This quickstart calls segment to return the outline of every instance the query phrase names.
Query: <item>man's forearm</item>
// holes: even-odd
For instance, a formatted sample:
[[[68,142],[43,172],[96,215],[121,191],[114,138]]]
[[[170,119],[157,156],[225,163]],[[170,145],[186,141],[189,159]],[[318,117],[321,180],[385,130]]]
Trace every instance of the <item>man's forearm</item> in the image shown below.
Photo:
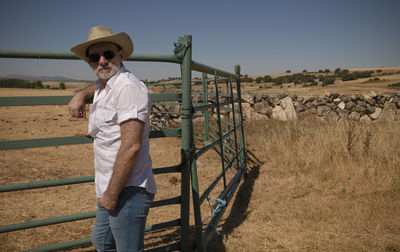
[[[109,182],[107,189],[104,193],[102,198],[100,199],[100,203],[103,208],[110,211],[114,210],[117,203],[119,194],[125,186],[132,173],[140,152],[142,145],[142,138],[144,130],[144,123],[136,119],[134,119],[121,123],[121,145],[116,158],[114,165],[113,173]]]
[[[79,94],[83,96],[85,99],[89,99],[94,97],[95,90],[96,88],[96,84],[92,84],[84,88],[76,90],[74,92],[75,95]]]
[[[107,189],[107,194],[113,198],[113,199],[117,199],[119,194],[122,190],[126,184],[132,172],[140,151],[140,147],[135,149],[129,149],[121,148],[118,153],[114,166],[114,170]]]

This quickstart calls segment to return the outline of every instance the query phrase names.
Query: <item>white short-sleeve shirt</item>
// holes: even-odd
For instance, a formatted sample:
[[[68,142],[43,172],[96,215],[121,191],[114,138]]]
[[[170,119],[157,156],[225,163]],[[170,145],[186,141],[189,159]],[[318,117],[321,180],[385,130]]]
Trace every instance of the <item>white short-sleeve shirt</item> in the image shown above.
[[[89,119],[88,131],[95,141],[93,145],[95,160],[94,159],[96,193],[98,198],[102,197],[104,192],[107,188],[113,172],[115,160],[120,147],[121,142],[120,123],[130,119],[137,119],[143,121],[145,125],[141,149],[132,173],[125,186],[137,186],[145,188],[149,192],[156,193],[156,187],[152,169],[152,161],[149,154],[149,142],[148,138],[150,130],[149,117],[151,106],[151,102],[147,88],[143,82],[139,80],[122,66],[119,70],[107,83],[104,89],[99,93],[102,83],[98,80]]]

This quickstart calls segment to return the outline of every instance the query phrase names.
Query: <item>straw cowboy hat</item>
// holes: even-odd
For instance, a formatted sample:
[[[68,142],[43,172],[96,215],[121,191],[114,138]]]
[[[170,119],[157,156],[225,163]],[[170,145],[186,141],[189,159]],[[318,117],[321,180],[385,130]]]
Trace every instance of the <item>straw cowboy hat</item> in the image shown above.
[[[113,34],[111,29],[107,27],[103,26],[95,26],[90,29],[88,33],[88,41],[82,43],[75,46],[70,49],[74,54],[85,61],[87,61],[86,50],[92,45],[96,43],[107,42],[113,43],[119,45],[123,49],[124,53],[123,60],[127,59],[133,52],[133,45],[132,41],[129,36],[129,35],[123,32],[117,34]]]

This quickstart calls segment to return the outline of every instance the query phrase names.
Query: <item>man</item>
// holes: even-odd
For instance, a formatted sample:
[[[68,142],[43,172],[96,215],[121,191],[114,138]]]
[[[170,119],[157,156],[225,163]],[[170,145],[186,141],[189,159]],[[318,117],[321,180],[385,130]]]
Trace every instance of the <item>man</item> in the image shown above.
[[[152,171],[152,164],[149,152],[149,115],[151,107],[151,103],[146,86],[124,67],[122,61],[128,58],[133,51],[133,44],[129,36],[125,33],[113,34],[110,28],[97,26],[90,29],[88,35],[88,40],[70,49],[73,53],[88,63],[98,78],[96,84],[78,92],[71,100],[69,104],[69,109],[71,116],[85,118],[85,99],[93,98],[93,105],[90,112],[88,130],[94,141],[93,145],[95,157],[95,182],[98,205],[95,224],[92,233],[91,240],[98,251],[144,251],[144,234],[146,218],[152,201],[156,192],[155,182]]]

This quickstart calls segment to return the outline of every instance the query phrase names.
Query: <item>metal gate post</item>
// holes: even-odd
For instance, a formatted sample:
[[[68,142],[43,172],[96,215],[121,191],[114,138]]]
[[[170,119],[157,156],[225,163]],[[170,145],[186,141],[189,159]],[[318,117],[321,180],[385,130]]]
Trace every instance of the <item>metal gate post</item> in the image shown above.
[[[192,110],[191,87],[191,73],[192,51],[192,39],[191,35],[185,35],[182,37],[178,38],[178,43],[174,53],[182,57],[181,69],[182,85],[182,134],[181,138],[182,154],[182,162],[183,164],[181,174],[181,247],[181,251],[189,251],[190,247],[189,242],[189,219],[190,197],[190,172],[192,160],[192,141],[193,137],[192,124]]]
[[[200,200],[199,191],[197,171],[197,164],[196,166],[197,157],[193,154],[191,157],[191,174],[192,196],[194,212],[195,226],[196,249],[196,251],[201,252],[206,251],[206,248],[204,244],[203,233],[202,229],[203,225],[201,217]],[[192,151],[195,148],[193,138],[192,140]],[[204,78],[206,78],[207,77],[203,75],[203,92],[204,90]],[[206,90],[206,96],[207,94],[207,88]],[[193,134],[193,130],[192,128],[192,132]],[[208,125],[205,126],[208,127]]]

